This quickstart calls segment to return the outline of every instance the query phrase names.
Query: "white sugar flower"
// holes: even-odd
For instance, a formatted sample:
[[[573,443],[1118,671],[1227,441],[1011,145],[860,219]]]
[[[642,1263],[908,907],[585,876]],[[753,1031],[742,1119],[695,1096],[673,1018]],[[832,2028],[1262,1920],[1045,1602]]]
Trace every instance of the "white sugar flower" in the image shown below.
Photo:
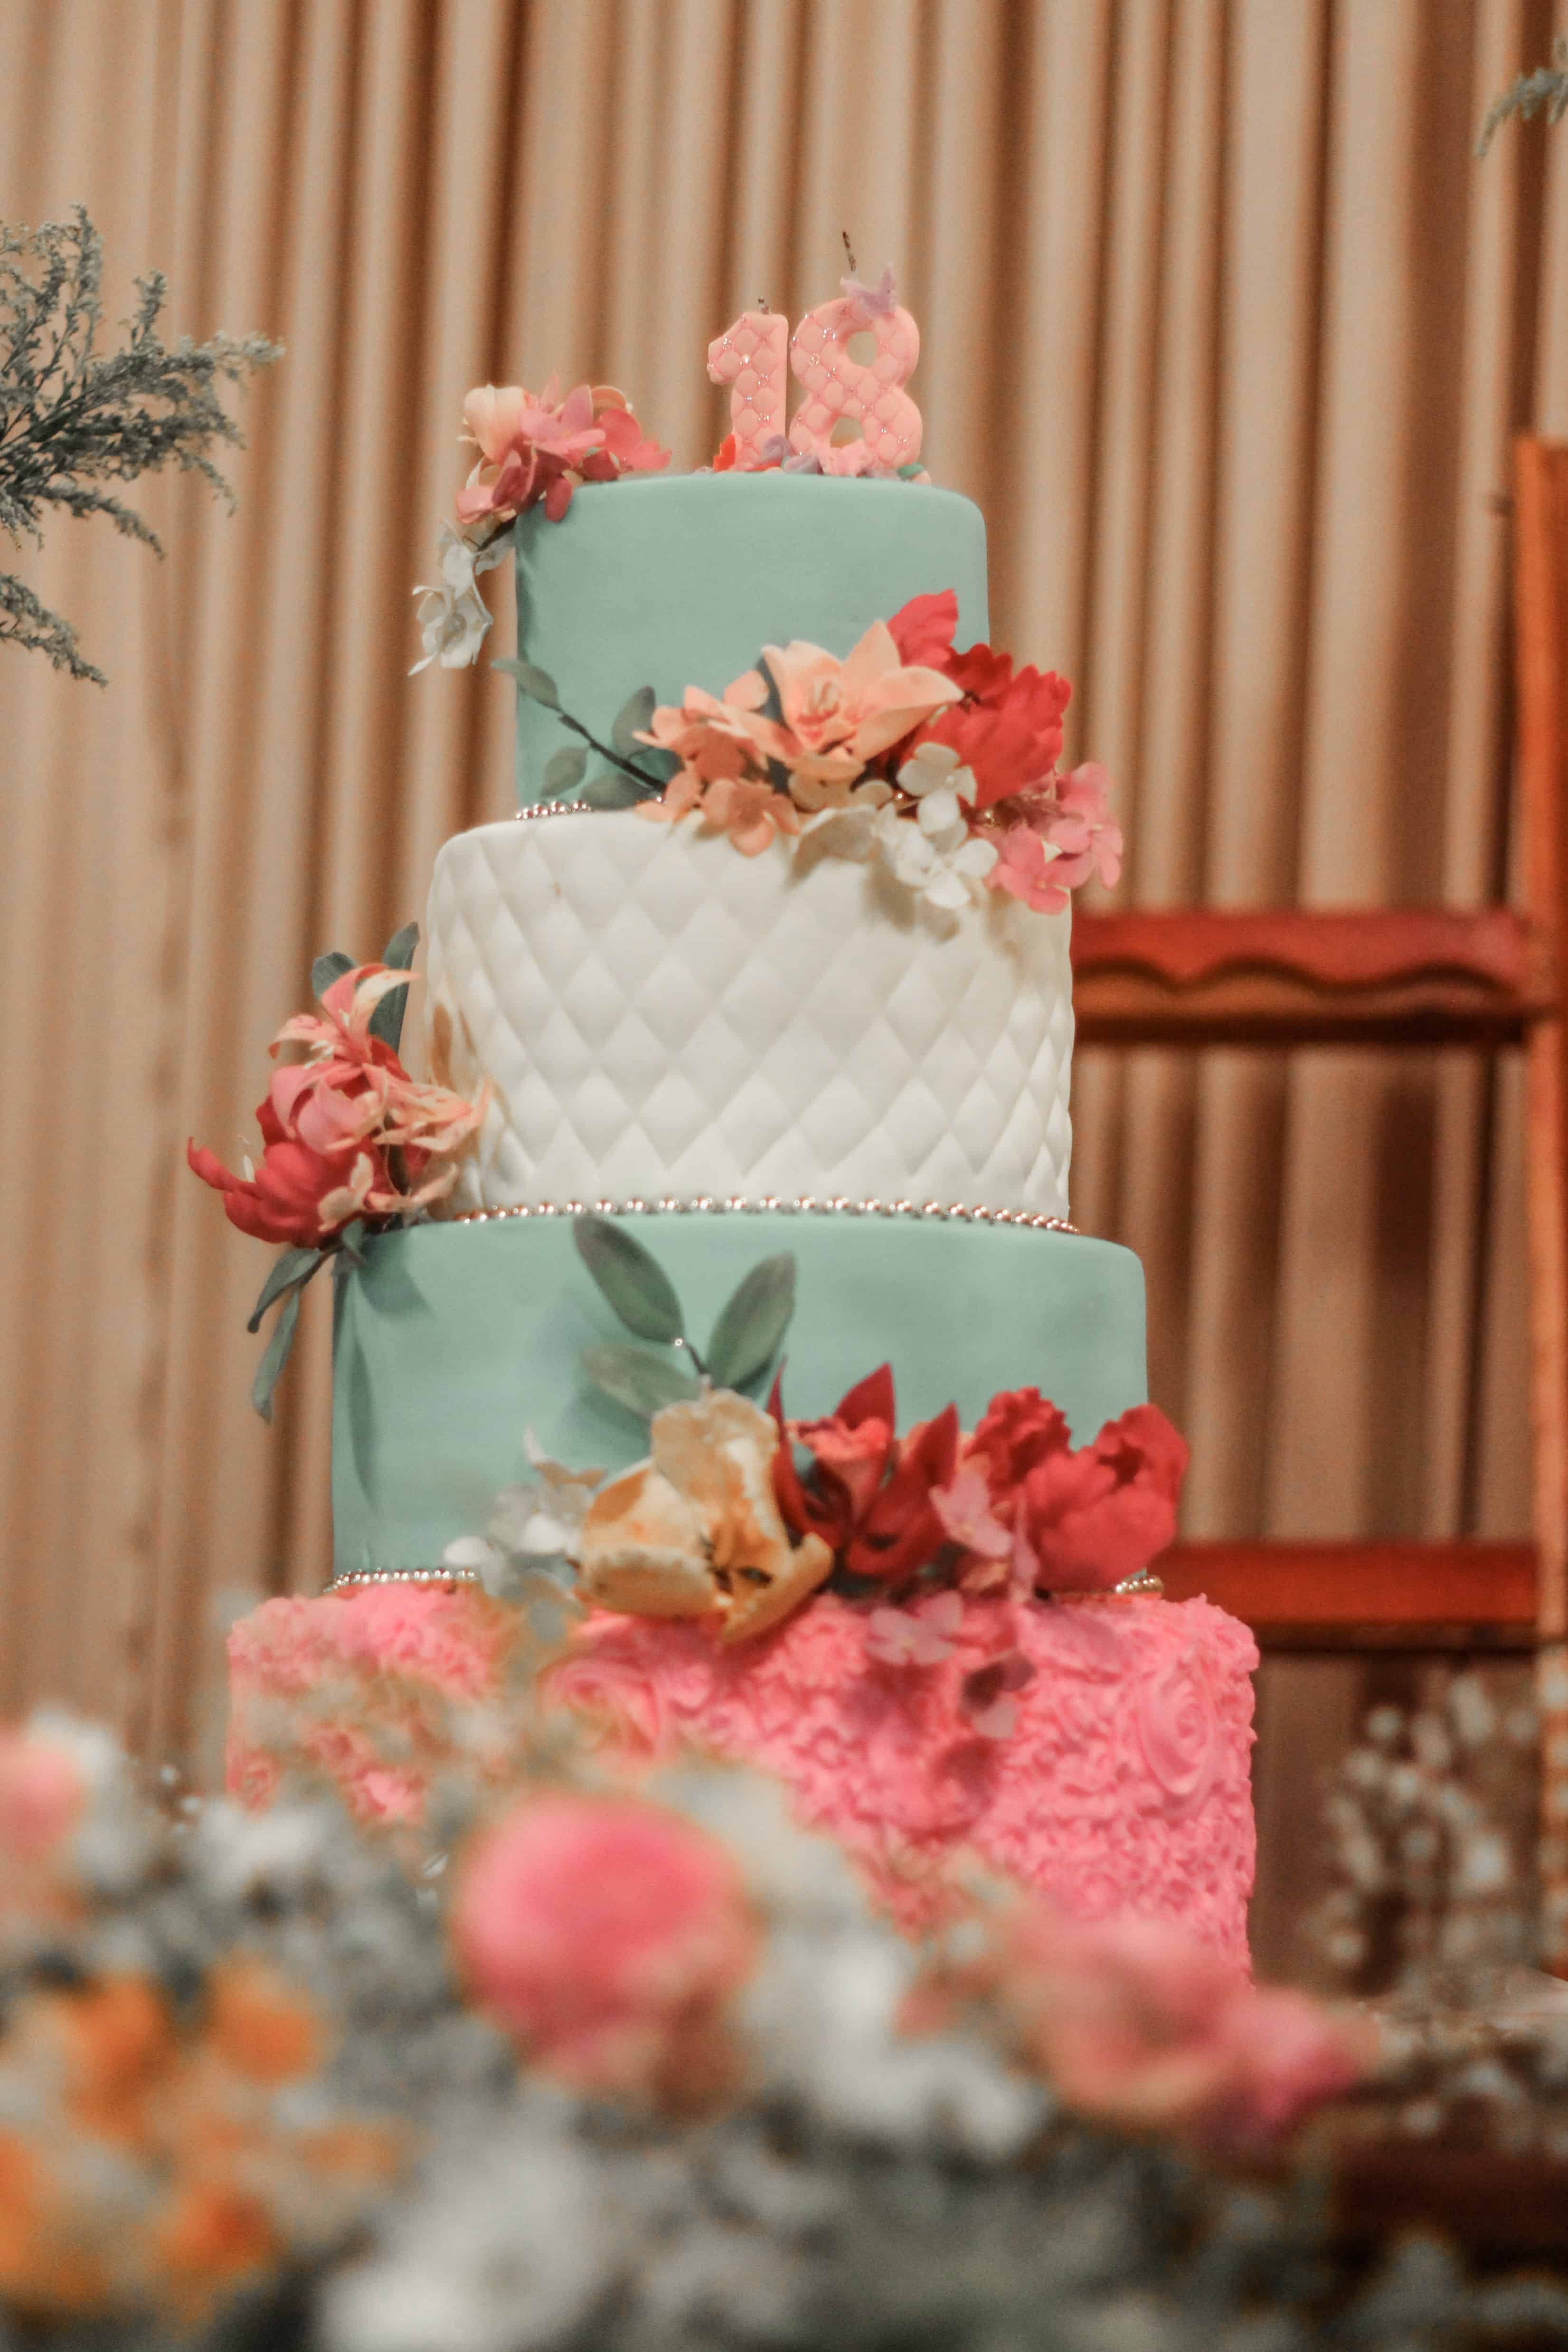
[[[422,599],[416,614],[425,650],[423,658],[413,666],[410,675],[416,674],[434,662],[450,669],[472,666],[492,622],[477,584],[477,575],[503,561],[509,541],[503,537],[479,548],[447,525],[442,525],[437,542],[442,581],[437,586],[418,585],[413,592]]]
[[[995,844],[970,834],[957,795],[950,787],[940,786],[928,790],[920,802],[918,818],[912,823],[888,811],[880,812],[877,823],[877,842],[895,878],[922,898],[929,906],[946,911],[958,911],[980,898],[984,879],[997,861]]]
[[[976,789],[973,775],[968,768],[960,764],[958,753],[950,746],[931,740],[921,743],[898,770],[897,781],[900,786],[916,799],[923,801],[929,794],[945,790],[973,803]]]
[[[503,1490],[498,1498],[486,1531],[489,1540],[510,1554],[544,1559],[561,1556],[575,1562],[579,1554],[583,1525],[595,1491],[607,1474],[602,1466],[574,1471],[547,1456],[531,1428],[525,1431],[525,1450],[536,1478]]]

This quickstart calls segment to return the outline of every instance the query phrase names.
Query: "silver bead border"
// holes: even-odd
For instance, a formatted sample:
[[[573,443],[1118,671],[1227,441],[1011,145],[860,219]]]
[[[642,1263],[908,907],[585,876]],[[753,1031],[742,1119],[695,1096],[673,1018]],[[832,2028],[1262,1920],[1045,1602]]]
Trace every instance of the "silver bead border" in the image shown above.
[[[439,1567],[434,1568],[366,1569],[344,1570],[335,1574],[324,1589],[324,1596],[374,1585],[404,1584],[453,1588],[458,1586],[482,1587],[482,1578],[470,1568]]]
[[[703,1196],[689,1199],[675,1198],[578,1201],[563,1202],[525,1203],[459,1212],[441,1223],[471,1225],[533,1218],[574,1217],[588,1212],[605,1216],[735,1214],[829,1215],[913,1219],[933,1223],[951,1222],[1058,1232],[1082,1238],[1081,1230],[1065,1219],[1032,1213],[930,1201],[921,1204],[906,1198],[892,1202],[839,1196],[819,1199],[815,1196]]]
[[[1164,1588],[1162,1580],[1148,1570],[1124,1579],[1110,1588],[1110,1597],[1163,1597]]]
[[[557,801],[549,803],[524,804],[513,812],[514,821],[531,821],[535,819],[570,814],[591,815],[613,814],[617,812],[595,810],[584,801]]]

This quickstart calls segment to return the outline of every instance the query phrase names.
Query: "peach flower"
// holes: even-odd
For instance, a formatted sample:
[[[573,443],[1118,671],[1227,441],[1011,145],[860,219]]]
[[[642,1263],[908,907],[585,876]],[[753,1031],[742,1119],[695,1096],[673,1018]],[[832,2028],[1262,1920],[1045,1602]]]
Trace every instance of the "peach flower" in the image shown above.
[[[870,761],[942,709],[960,699],[962,688],[931,668],[903,665],[887,624],[878,621],[869,627],[843,662],[820,647],[803,641],[763,648],[763,659],[777,688],[784,726],[792,740],[785,762],[791,772],[791,791],[801,806],[813,810],[848,803],[850,789]]]

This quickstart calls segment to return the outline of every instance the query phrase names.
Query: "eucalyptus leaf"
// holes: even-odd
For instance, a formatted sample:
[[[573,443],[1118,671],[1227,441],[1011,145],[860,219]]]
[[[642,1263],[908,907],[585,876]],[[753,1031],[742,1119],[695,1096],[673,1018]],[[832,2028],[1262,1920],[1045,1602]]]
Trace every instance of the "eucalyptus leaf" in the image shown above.
[[[611,743],[615,751],[623,758],[630,758],[639,748],[636,738],[648,728],[657,702],[655,689],[650,686],[644,686],[634,692],[621,709],[612,726]]]
[[[603,1392],[644,1420],[668,1404],[693,1400],[700,1393],[698,1380],[685,1365],[626,1343],[601,1343],[584,1348],[582,1361],[591,1380]]]
[[[303,1286],[319,1268],[326,1253],[318,1247],[294,1246],[283,1250],[268,1275],[247,1328],[253,1334],[259,1330],[262,1319],[269,1307],[288,1290]]]
[[[660,783],[667,783],[679,770],[681,762],[678,754],[670,750],[644,746],[639,748],[637,763],[640,771]]]
[[[585,806],[599,810],[616,810],[636,805],[652,795],[638,789],[632,780],[618,771],[605,768],[589,778],[579,796]]]
[[[392,969],[406,971],[411,969],[420,936],[418,922],[411,920],[399,929],[388,943],[382,960],[386,966]]]
[[[270,1424],[272,1417],[272,1400],[277,1384],[289,1357],[299,1317],[301,1287],[298,1286],[288,1292],[252,1383],[252,1402],[260,1417]]]
[[[584,746],[577,744],[564,747],[553,753],[545,767],[543,782],[546,799],[559,799],[568,797],[581,782],[587,764],[587,751]]]
[[[513,677],[525,694],[547,709],[559,711],[561,708],[558,690],[552,678],[541,667],[525,660],[503,656],[491,664],[493,668]]]
[[[395,1054],[399,1051],[409,988],[405,986],[389,992],[378,1001],[373,1010],[369,1024],[369,1034],[386,1044]]]
[[[673,1286],[651,1254],[619,1225],[591,1212],[574,1219],[575,1244],[593,1279],[621,1321],[640,1339],[669,1344],[685,1338],[682,1310]]]
[[[327,990],[336,980],[354,968],[353,960],[342,951],[332,950],[318,956],[312,963],[310,979],[312,992],[319,999],[324,997]]]
[[[338,1255],[341,1262],[339,1271],[344,1266],[354,1269],[363,1268],[364,1261],[361,1246],[365,1237],[365,1221],[362,1218],[355,1218],[343,1227],[338,1237]]]
[[[710,1377],[719,1385],[742,1390],[766,1370],[776,1353],[795,1310],[795,1261],[793,1253],[784,1253],[763,1259],[746,1275],[720,1312],[706,1357]]]

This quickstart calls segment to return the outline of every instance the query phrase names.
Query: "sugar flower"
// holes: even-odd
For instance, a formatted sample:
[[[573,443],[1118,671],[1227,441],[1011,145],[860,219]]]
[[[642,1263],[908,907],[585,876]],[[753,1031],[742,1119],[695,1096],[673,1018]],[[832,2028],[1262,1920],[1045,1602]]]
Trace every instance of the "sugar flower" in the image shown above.
[[[891,1370],[885,1365],[847,1392],[832,1415],[815,1422],[787,1423],[783,1411],[782,1379],[776,1379],[769,1405],[780,1439],[773,1463],[773,1483],[786,1526],[818,1536],[850,1573],[894,1585],[906,1581],[942,1550],[948,1538],[933,1499],[934,1492],[952,1480],[959,1454],[958,1416],[954,1406],[897,1440]],[[798,1444],[813,1456],[813,1475],[804,1480],[795,1467],[794,1450]]]
[[[480,456],[457,501],[458,520],[467,529],[481,524],[503,526],[541,500],[550,520],[558,520],[565,513],[575,486],[583,481],[613,479],[624,472],[659,470],[670,454],[645,438],[622,394],[612,387],[580,384],[563,399],[553,377],[537,399],[521,387],[479,386],[464,402],[464,421]]]
[[[791,740],[787,757],[793,796],[808,809],[842,803],[869,761],[957,698],[962,690],[934,670],[903,664],[887,624],[874,622],[842,662],[821,647],[802,641],[764,648],[763,658],[777,691],[783,725]]]
[[[886,1665],[923,1667],[941,1664],[953,1654],[955,1639],[963,1626],[963,1601],[957,1591],[948,1591],[929,1596],[910,1609],[881,1606],[871,1611],[866,1638],[866,1654]]]
[[[812,1532],[793,1545],[776,1502],[772,1473],[777,1432],[769,1416],[731,1391],[715,1390],[691,1402],[668,1406],[652,1417],[650,1457],[599,1490],[587,1510],[582,1530],[581,1584],[585,1597],[604,1607],[653,1616],[709,1618],[726,1644],[754,1637],[776,1624],[826,1580],[834,1562],[828,1547]]]
[[[887,808],[879,812],[875,831],[876,843],[895,879],[936,909],[954,913],[976,902],[999,855],[994,842],[971,833],[956,794],[947,788],[931,791],[920,802],[915,824],[908,824]]]
[[[1060,858],[1055,848],[1029,824],[1010,826],[1001,837],[997,857],[986,878],[989,887],[1022,901],[1039,913],[1057,913],[1068,906],[1072,869],[1069,861]]]
[[[486,1532],[509,1553],[542,1559],[560,1556],[574,1561],[579,1555],[583,1525],[594,1494],[607,1474],[597,1466],[574,1472],[545,1454],[531,1426],[524,1434],[525,1453],[535,1477],[500,1492]]]
[[[1022,1586],[1056,1591],[1103,1591],[1142,1570],[1174,1538],[1176,1508],[1187,1459],[1186,1444],[1156,1407],[1138,1406],[1105,1425],[1090,1444],[1074,1451],[1064,1417],[1034,1389],[999,1394],[981,1421],[965,1452],[965,1470],[984,1475],[991,1515],[1012,1533],[1015,1571]]]
[[[721,2007],[753,1966],[756,1940],[736,1864],[725,1847],[679,1816],[641,1801],[559,1792],[525,1801],[480,1838],[464,1860],[451,1925],[454,1945],[477,2001],[521,2041],[535,2062],[579,2088],[647,2097],[666,2107],[700,2105],[728,2070],[720,2036]]]
[[[342,973],[322,994],[321,1014],[296,1015],[280,1029],[271,1049],[303,1046],[305,1058],[278,1069],[257,1115],[264,1147],[261,1167],[237,1177],[208,1149],[187,1145],[192,1171],[225,1195],[226,1213],[239,1229],[265,1240],[319,1249],[355,1219],[405,1219],[447,1195],[457,1181],[458,1161],[477,1139],[488,1106],[489,1089],[473,1103],[443,1087],[413,1081],[392,1047],[372,1032],[371,1020],[382,999],[410,983],[409,973],[370,963]]]
[[[409,675],[416,675],[435,662],[449,669],[472,666],[492,621],[477,585],[477,575],[503,561],[509,550],[504,540],[497,539],[479,545],[444,524],[437,541],[441,577],[438,586],[416,586],[413,593],[422,599],[416,615],[425,650],[423,658],[413,666]]]

